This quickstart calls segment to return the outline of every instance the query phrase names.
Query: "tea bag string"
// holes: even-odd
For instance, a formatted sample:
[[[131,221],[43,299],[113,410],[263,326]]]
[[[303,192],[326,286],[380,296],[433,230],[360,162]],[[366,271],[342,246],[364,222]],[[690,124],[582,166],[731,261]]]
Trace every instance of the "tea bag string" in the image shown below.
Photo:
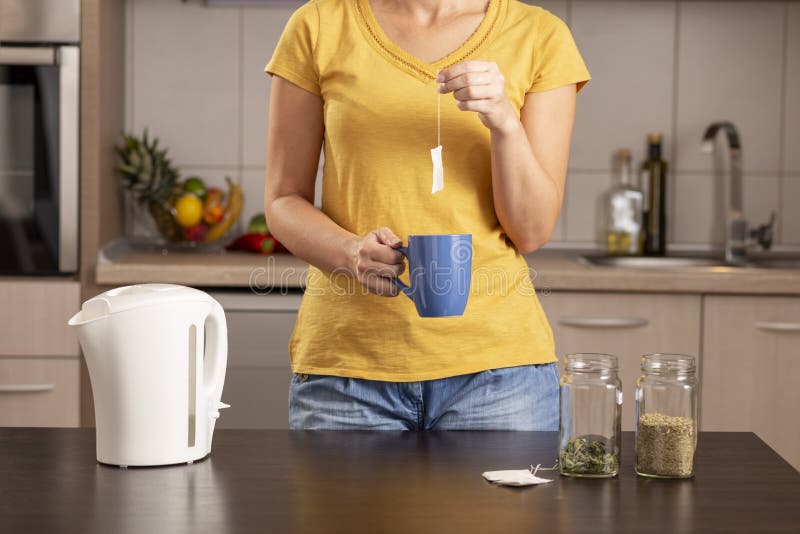
[[[440,133],[441,127],[440,129],[441,115],[440,109],[441,99],[441,92],[437,92],[437,142],[436,147],[441,145],[440,137]]]
[[[536,476],[537,472],[540,470],[546,471],[557,470],[559,465],[558,461],[556,461],[556,463],[552,466],[554,467],[541,467],[541,463],[536,465],[537,466],[530,465],[530,470],[532,474],[532,476]]]

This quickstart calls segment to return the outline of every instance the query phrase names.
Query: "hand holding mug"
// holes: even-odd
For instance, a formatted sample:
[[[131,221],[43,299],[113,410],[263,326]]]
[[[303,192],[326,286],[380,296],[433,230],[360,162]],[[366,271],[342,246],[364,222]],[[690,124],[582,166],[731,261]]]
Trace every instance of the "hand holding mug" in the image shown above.
[[[397,276],[405,270],[403,255],[396,249],[402,245],[401,241],[388,227],[382,227],[369,233],[359,241],[353,260],[354,264],[353,270],[359,282],[371,292],[380,296],[396,296],[399,292],[394,282]]]

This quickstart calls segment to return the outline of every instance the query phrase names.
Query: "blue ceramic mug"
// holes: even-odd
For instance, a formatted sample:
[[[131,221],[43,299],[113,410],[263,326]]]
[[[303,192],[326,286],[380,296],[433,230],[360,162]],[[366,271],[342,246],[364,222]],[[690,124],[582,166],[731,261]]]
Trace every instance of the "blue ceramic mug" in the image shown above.
[[[395,278],[393,280],[400,290],[413,301],[420,317],[442,317],[463,315],[470,291],[472,270],[472,236],[468,234],[452,234],[448,235],[412,235],[408,237],[408,246],[396,249],[408,259],[410,286]]]

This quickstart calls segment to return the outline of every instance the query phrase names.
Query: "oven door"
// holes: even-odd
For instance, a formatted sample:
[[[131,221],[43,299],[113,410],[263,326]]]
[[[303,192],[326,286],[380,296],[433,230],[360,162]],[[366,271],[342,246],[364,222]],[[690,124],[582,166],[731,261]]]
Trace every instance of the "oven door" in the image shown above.
[[[78,263],[79,51],[78,46],[0,46],[0,274],[47,274],[70,273],[77,271]]]

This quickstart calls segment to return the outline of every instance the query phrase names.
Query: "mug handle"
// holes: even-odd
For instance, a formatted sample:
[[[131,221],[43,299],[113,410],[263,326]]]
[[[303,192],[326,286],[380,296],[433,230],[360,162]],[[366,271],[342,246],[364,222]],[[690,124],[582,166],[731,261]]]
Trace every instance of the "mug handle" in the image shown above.
[[[403,282],[397,277],[393,277],[392,280],[395,285],[408,297],[413,301],[412,295],[413,291],[412,288],[407,285]],[[398,247],[396,250],[400,252],[408,260],[408,247]]]

